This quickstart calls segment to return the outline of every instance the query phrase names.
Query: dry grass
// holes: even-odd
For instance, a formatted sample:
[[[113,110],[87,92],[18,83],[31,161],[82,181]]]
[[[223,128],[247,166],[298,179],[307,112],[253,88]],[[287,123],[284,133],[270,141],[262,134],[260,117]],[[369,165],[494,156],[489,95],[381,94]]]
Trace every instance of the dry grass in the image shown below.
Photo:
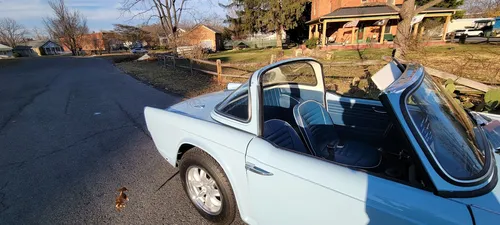
[[[409,55],[408,59],[443,71],[489,84],[500,84],[500,45],[479,45],[469,44],[467,45],[451,45],[427,47],[418,50]],[[368,78],[384,65],[366,66],[338,66],[330,67],[327,63],[340,61],[357,62],[364,60],[380,60],[382,56],[387,56],[391,54],[391,49],[368,49],[359,51],[355,50],[332,51],[332,60],[318,59],[325,64],[324,69],[326,89],[342,94],[359,97],[376,98],[376,94],[370,87]],[[188,97],[192,97],[201,94],[221,90],[225,87],[217,84],[211,75],[199,74],[191,76],[189,70],[179,68],[174,72],[170,66],[166,69],[159,66],[154,62],[126,62],[116,64],[119,68],[143,81],[162,89]],[[223,68],[223,74],[244,74],[257,69],[269,63],[270,56],[277,53],[278,49],[249,49],[239,51],[235,50],[217,53],[209,56],[210,60],[220,59],[225,63],[232,63],[235,68]],[[193,65],[198,68],[215,71],[215,66],[207,65]],[[243,82],[247,79],[225,78],[224,82]],[[180,60],[176,64],[188,66],[190,61],[184,62]],[[285,57],[290,57],[293,50],[285,50]],[[245,63],[251,63],[249,67],[243,67]],[[357,77],[357,81],[353,83],[353,77]]]
[[[165,90],[169,92],[181,95],[185,97],[192,97],[207,93],[223,90],[225,86],[217,84],[211,75],[200,74],[196,73],[192,76],[188,70],[181,69],[173,70],[171,67],[165,68],[158,66],[156,62],[138,62],[133,61],[129,62],[125,62],[114,64],[119,68],[126,73],[127,73],[146,83],[150,84],[157,88]]]
[[[117,63],[131,61],[135,60],[141,57],[142,56],[138,54],[124,53],[112,53],[110,54],[106,54],[95,56],[97,58],[101,58],[109,60],[113,62],[113,63]]]
[[[481,82],[491,84],[500,84],[500,45],[490,45],[469,44],[465,45],[451,45],[431,47],[425,48],[408,56],[409,60],[419,62],[426,66],[432,67],[436,69],[451,73],[461,77],[467,78]]]

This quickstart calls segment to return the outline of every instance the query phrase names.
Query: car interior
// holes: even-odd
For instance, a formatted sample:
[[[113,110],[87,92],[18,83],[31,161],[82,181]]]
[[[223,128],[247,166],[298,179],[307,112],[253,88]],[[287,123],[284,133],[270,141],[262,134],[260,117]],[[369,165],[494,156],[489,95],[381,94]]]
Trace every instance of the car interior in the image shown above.
[[[327,97],[323,91],[315,91],[289,81],[273,83],[264,77],[262,87],[262,111],[264,121],[262,138],[280,148],[323,159],[347,167],[365,171],[375,175],[420,188],[425,188],[427,179],[418,174],[425,174],[417,171],[406,137],[402,132],[393,125],[396,121],[391,121],[387,111],[379,100],[358,99],[339,95],[332,93],[326,93]],[[248,95],[243,95],[229,104],[226,113],[248,119]]]
[[[372,172],[377,175],[422,188],[426,185],[418,175],[405,140],[405,136],[397,129],[393,125],[386,114],[383,120],[377,111],[369,111],[364,109],[373,107],[360,103],[345,111],[333,110],[329,106],[342,104],[333,100],[327,99],[328,110],[319,102],[300,95],[300,90],[291,91],[287,89],[270,87],[263,90],[263,113],[264,117],[263,138],[278,147],[313,156],[345,166]],[[345,122],[341,123],[336,121],[345,121],[355,116],[359,119],[358,123],[373,124],[378,127],[384,127],[377,136],[373,134],[377,129],[369,129],[359,130]]]

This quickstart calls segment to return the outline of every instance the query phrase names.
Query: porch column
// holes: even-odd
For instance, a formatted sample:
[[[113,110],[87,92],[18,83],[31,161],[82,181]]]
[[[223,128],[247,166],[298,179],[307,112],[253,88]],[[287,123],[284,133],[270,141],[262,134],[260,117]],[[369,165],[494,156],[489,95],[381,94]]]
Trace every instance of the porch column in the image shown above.
[[[424,33],[425,28],[423,25],[420,29],[419,34],[420,35],[418,35],[420,39],[422,38]]]
[[[385,24],[381,26],[381,29],[379,33],[380,33],[379,43],[382,44],[383,44],[384,40],[385,31],[386,27],[386,24]]]
[[[414,23],[412,35],[415,39],[417,37],[417,33],[419,29],[419,24],[421,23],[416,23],[415,25]]]
[[[357,27],[353,26],[351,32],[351,44],[354,44],[355,38],[355,28]]]
[[[446,35],[449,23],[450,23],[451,17],[450,15],[446,17],[446,20],[443,28],[443,32],[441,40],[444,41],[446,40]]]
[[[313,36],[312,37],[313,33],[312,31],[314,26],[313,25],[309,25],[309,34],[308,38],[311,39]]]
[[[315,30],[314,37],[319,38],[319,24],[316,24],[315,26]]]
[[[322,27],[322,46],[326,46],[326,37],[327,23],[328,22],[324,21]]]

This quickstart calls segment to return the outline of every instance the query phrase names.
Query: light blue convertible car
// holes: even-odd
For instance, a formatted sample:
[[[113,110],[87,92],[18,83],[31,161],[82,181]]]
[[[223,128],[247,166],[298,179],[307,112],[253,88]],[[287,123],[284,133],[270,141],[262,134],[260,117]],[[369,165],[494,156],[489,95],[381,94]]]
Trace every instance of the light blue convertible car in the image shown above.
[[[439,225],[452,224],[479,225],[500,224],[500,188],[497,184],[500,156],[488,135],[498,129],[500,123],[483,115],[467,112],[428,75],[422,65],[403,65],[394,60],[372,76],[373,83],[381,92],[378,101],[346,97],[325,91],[322,65],[313,59],[299,58],[276,63],[256,71],[245,84],[228,84],[228,90],[202,96],[179,103],[164,110],[146,107],[145,114],[147,126],[160,153],[171,165],[179,168],[181,180],[186,193],[202,216],[213,222],[228,224],[239,214],[244,222],[251,224],[374,224],[432,224]]]

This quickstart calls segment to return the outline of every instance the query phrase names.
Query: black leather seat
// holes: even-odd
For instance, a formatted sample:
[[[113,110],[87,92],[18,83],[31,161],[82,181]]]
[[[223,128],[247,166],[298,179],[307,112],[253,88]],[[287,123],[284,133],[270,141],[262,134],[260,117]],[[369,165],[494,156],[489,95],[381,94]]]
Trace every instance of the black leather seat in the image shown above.
[[[307,154],[311,154],[304,145],[299,136],[293,128],[286,122],[281,120],[275,119],[265,121],[264,126],[264,133],[263,138],[271,142],[280,147],[285,148]]]
[[[350,140],[340,140],[340,139],[335,129],[334,124],[327,110],[319,103],[315,101],[309,100],[294,107],[294,116],[297,123],[306,143],[312,154],[335,162],[349,166],[363,168],[373,168],[378,166],[381,160],[380,152],[374,147],[358,141]]]

